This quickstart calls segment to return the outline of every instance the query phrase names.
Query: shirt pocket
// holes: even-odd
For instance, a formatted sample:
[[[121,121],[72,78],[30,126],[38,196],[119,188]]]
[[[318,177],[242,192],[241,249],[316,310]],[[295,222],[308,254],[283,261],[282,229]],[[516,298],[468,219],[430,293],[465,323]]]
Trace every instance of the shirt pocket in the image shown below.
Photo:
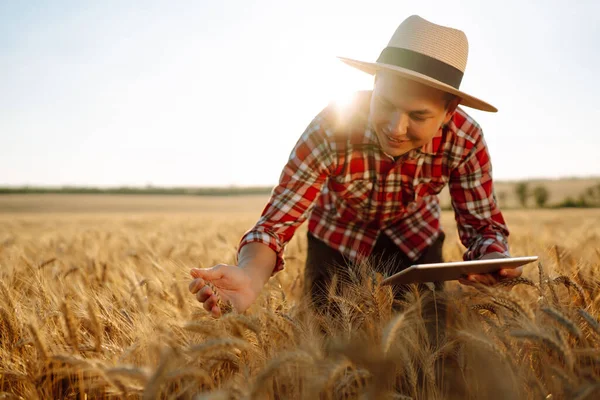
[[[415,191],[417,199],[425,197],[439,194],[447,184],[446,180],[442,178],[433,178],[429,179],[421,180],[415,185]]]
[[[412,181],[404,182],[402,186],[402,205],[406,210],[411,211],[415,209],[423,200],[424,198],[437,195],[442,191],[447,182],[442,178],[418,178]]]
[[[349,176],[342,177],[336,177],[331,179],[329,184],[330,190],[337,197],[345,203],[360,213],[367,212],[372,204],[372,200],[374,185],[373,180],[367,179],[353,179]]]

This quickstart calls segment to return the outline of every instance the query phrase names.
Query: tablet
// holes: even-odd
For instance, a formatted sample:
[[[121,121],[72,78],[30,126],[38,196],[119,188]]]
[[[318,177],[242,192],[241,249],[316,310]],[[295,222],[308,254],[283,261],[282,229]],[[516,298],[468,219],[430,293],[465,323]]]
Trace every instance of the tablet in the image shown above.
[[[421,264],[413,265],[393,275],[388,277],[381,282],[382,285],[388,285],[418,283],[457,280],[467,274],[482,274],[495,272],[504,268],[514,268],[525,265],[538,260],[538,256],[528,256],[526,257],[513,257],[505,258],[441,263]]]

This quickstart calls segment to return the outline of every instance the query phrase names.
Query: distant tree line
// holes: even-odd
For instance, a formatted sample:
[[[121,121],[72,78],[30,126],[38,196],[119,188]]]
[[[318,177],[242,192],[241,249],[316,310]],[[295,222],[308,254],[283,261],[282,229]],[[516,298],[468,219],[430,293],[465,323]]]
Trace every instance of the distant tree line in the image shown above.
[[[57,187],[44,187],[23,186],[19,187],[0,187],[0,195],[13,194],[99,194],[154,195],[179,195],[202,196],[269,195],[273,188],[269,186],[237,187],[202,187],[198,188],[184,187],[156,187],[152,186],[140,187],[126,187],[106,188],[69,186]],[[530,204],[530,199],[533,199],[535,206],[539,208],[573,208],[600,207],[600,183],[589,187],[581,193],[573,196],[568,196],[560,203],[549,205],[548,201],[550,196],[548,189],[543,185],[532,186],[528,181],[515,184],[514,193],[520,206],[526,209]],[[498,194],[500,204],[506,207],[507,193],[503,191]],[[445,205],[443,209],[451,209],[451,205]]]
[[[560,203],[552,205],[553,208],[583,208],[600,207],[600,183],[589,187],[581,193],[576,196],[568,196]],[[515,187],[515,194],[521,207],[525,208],[528,207],[528,202],[530,198],[533,198],[536,206],[540,208],[544,208],[548,206],[549,192],[545,186],[539,185],[532,188],[528,182],[520,182]]]
[[[116,194],[139,195],[182,195],[217,196],[270,194],[272,187],[261,186],[251,187],[212,187],[194,188],[184,187],[180,188],[142,187],[127,187],[107,188],[85,187],[72,187],[68,186],[62,187],[35,187],[24,186],[20,187],[0,187],[0,195],[5,194]]]

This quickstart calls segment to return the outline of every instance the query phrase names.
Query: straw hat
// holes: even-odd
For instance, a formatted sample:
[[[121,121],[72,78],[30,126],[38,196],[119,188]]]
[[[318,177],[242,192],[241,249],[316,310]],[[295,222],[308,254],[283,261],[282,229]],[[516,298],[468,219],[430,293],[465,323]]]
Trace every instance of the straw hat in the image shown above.
[[[414,15],[409,17],[400,24],[387,45],[383,50],[375,63],[339,57],[344,63],[373,75],[379,70],[391,71],[401,76],[440,90],[459,96],[462,105],[485,111],[494,112],[498,111],[495,107],[477,98],[459,90],[460,85],[465,71],[468,55],[468,41],[465,33],[459,30],[432,23],[418,16]]]

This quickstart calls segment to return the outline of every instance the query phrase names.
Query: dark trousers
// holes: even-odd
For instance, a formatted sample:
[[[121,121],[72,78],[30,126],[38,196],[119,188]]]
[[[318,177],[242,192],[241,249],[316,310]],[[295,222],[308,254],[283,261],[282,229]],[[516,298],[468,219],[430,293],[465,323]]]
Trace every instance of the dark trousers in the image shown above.
[[[308,292],[314,301],[318,303],[320,298],[327,293],[327,287],[335,273],[342,279],[347,279],[349,268],[355,267],[338,251],[332,248],[309,232],[307,236],[308,240],[307,258],[305,268],[305,280]],[[415,264],[443,262],[442,249],[445,237],[442,231],[436,241],[424,251],[417,261],[413,261],[407,257],[388,236],[382,233],[378,238],[370,258],[372,266],[376,272],[389,276]],[[402,296],[403,288],[396,288],[394,296],[398,298]],[[434,282],[436,290],[443,290],[443,282]]]
[[[352,280],[350,269],[357,267],[346,260],[342,254],[308,232],[308,238],[307,255],[304,278],[305,286],[305,293],[309,295],[316,310],[325,309],[328,302],[327,296],[329,291],[329,285],[335,273],[338,277],[338,282]],[[415,264],[443,262],[442,249],[445,238],[445,233],[441,232],[439,236],[422,254],[418,260],[413,261],[403,253],[393,241],[386,235],[382,233],[378,238],[370,258],[370,264],[374,270],[387,276],[391,275]],[[445,323],[445,307],[436,301],[423,309],[423,317],[431,322],[427,328],[430,334],[430,339],[437,338]],[[397,286],[393,288],[395,299],[401,300],[406,293],[408,286]],[[433,282],[436,291],[442,291],[444,287],[443,282]],[[423,292],[432,290],[426,285],[420,284],[417,289]]]

